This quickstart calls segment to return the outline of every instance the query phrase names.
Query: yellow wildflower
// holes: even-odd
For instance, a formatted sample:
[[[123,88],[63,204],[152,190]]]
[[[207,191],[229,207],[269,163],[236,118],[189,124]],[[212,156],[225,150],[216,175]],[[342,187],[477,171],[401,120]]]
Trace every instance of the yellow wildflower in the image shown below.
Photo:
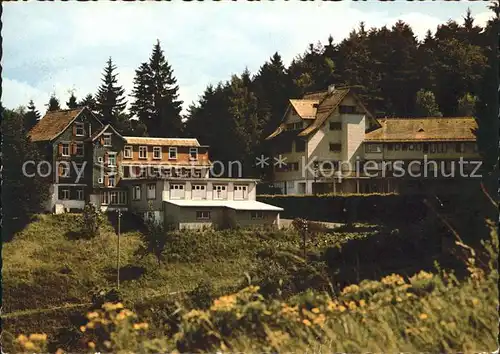
[[[23,344],[24,349],[29,350],[35,350],[36,348],[36,347],[33,342],[29,341],[28,341]]]
[[[323,314],[321,314],[317,316],[313,321],[314,324],[319,325],[323,325],[326,319],[325,315]]]
[[[315,307],[316,308],[312,308],[311,312],[315,313],[316,314],[320,313],[320,310],[319,309]]]
[[[424,320],[428,318],[428,315],[424,313],[421,313],[419,316],[420,319]]]
[[[47,335],[45,334],[40,334],[34,333],[29,336],[29,340],[32,341],[46,341],[47,339]]]
[[[355,310],[357,307],[355,302],[354,301],[350,301],[352,302],[349,302],[348,306],[350,310]]]
[[[359,302],[359,306],[362,307],[364,307],[366,304],[365,300],[363,299],[362,298]]]
[[[86,326],[80,326],[80,330],[81,332],[85,332],[86,330]]]
[[[357,293],[359,290],[360,289],[358,285],[354,284],[346,287],[342,290],[342,294],[353,293]]]
[[[89,342],[88,343],[88,347],[92,349],[96,348],[95,347],[95,343],[91,341]]]
[[[311,322],[307,319],[303,319],[305,320],[301,320],[303,321],[301,322],[307,326],[311,326]]]
[[[94,319],[95,318],[99,317],[99,314],[97,312],[93,311],[94,312],[90,312],[87,314],[87,318],[90,320]]]
[[[149,326],[148,323],[137,323],[133,325],[133,328],[136,330],[140,330],[142,329],[147,330]]]
[[[110,348],[112,343],[109,341],[107,340],[102,343],[108,348]]]
[[[28,337],[26,337],[26,336],[22,334],[18,336],[17,341],[22,344],[23,343],[27,342],[28,341]]]
[[[402,301],[401,297],[397,296],[396,299],[397,302],[402,302]]]
[[[338,308],[338,310],[341,312],[343,312],[347,309],[342,305],[341,304]]]
[[[476,305],[480,302],[479,301],[477,298],[473,298],[472,300],[472,304],[475,305]]]

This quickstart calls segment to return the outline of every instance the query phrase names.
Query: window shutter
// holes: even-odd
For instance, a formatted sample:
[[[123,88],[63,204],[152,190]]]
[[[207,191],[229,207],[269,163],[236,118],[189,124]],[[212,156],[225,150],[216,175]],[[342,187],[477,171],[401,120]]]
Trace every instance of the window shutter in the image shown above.
[[[60,142],[58,145],[58,151],[59,155],[62,155],[62,145]]]
[[[74,122],[72,129],[73,127],[73,135],[76,136],[76,125]]]
[[[72,150],[71,154],[74,155],[76,155],[76,143],[72,143],[71,146],[71,150]]]
[[[63,167],[64,166],[60,165],[58,167],[58,176],[61,177],[63,176]]]
[[[105,152],[104,157],[104,164],[107,165],[108,163],[108,152]]]
[[[108,176],[104,176],[104,186],[107,187],[108,186],[109,178]]]
[[[104,139],[101,135],[100,140],[100,145],[103,146],[104,144]]]

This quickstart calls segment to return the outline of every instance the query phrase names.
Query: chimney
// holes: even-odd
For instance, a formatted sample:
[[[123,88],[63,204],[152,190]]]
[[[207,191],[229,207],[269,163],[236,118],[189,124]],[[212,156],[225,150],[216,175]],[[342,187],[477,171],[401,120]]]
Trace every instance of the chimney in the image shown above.
[[[333,92],[335,89],[335,85],[329,85],[328,88],[328,92],[329,94]]]

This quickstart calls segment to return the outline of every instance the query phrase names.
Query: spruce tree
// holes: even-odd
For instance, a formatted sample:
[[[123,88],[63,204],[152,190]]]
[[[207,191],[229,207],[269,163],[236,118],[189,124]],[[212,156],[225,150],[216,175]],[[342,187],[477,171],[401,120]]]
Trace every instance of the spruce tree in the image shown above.
[[[116,124],[117,116],[122,113],[126,106],[126,103],[124,95],[124,89],[117,84],[117,73],[115,73],[116,67],[113,63],[111,57],[110,57],[107,62],[103,72],[102,83],[96,95],[96,107],[102,122],[105,124]]]
[[[68,101],[67,103],[66,101],[66,106],[70,109],[74,109],[78,107],[77,99],[74,94],[74,92],[71,92],[71,95]]]
[[[96,113],[96,102],[92,94],[87,94],[87,96],[77,103],[78,107],[84,107],[84,106],[88,108],[93,112]]]
[[[41,161],[41,156],[35,145],[29,141],[24,126],[24,118],[21,111],[14,111],[2,108],[3,112],[1,126],[1,130],[3,139],[2,154],[3,169],[2,174],[3,179],[2,186],[2,204],[9,206],[2,209],[3,213],[3,220],[2,239],[5,240],[11,239],[14,233],[25,225],[29,220],[30,216],[41,211],[44,203],[47,199],[49,194],[49,186],[48,182],[38,175],[33,164],[26,165],[26,174],[23,173],[23,164],[28,161],[34,161],[35,164]]]
[[[55,93],[53,93],[50,98],[49,100],[48,107],[47,111],[49,112],[56,111],[61,109],[59,100],[55,95]]]
[[[30,100],[28,106],[27,105],[28,110],[25,112],[24,117],[24,128],[27,133],[33,127],[37,124],[41,117],[40,113],[37,111],[35,106],[33,100]]]
[[[131,110],[147,127],[150,136],[165,137],[175,137],[181,134],[183,126],[180,113],[181,109],[182,101],[178,99],[178,86],[171,67],[167,61],[159,41],[154,46],[153,50],[148,63],[143,63],[136,71],[136,76],[134,80],[134,85],[133,96],[135,100],[132,104]]]

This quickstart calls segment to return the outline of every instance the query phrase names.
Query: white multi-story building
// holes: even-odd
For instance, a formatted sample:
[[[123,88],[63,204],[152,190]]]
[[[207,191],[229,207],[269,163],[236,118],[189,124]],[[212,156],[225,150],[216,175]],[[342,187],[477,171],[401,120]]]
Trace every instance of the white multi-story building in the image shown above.
[[[441,172],[454,168],[458,171],[459,160],[464,159],[470,161],[466,168],[470,170],[479,159],[474,131],[477,126],[473,117],[380,118],[374,118],[350,88],[336,88],[332,86],[326,91],[306,95],[301,99],[291,99],[282,121],[275,131],[265,139],[272,141],[274,153],[284,164],[276,166],[273,176],[273,184],[286,194],[397,192],[403,181],[422,183],[422,177],[433,177],[428,174],[420,173],[420,177],[413,177],[426,168],[422,163],[409,163],[415,161],[434,160]],[[399,176],[393,167],[396,161],[412,172]],[[427,167],[437,170],[433,162]],[[440,166],[441,161],[445,167]]]

